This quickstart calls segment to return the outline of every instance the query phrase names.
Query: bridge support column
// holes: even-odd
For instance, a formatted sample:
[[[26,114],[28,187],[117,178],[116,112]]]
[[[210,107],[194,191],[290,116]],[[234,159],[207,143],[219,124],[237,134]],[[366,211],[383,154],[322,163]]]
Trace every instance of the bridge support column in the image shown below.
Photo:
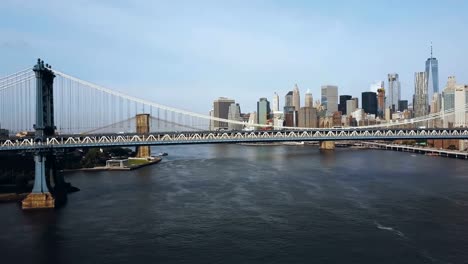
[[[136,115],[136,132],[139,134],[148,134],[150,130],[149,119],[149,114],[140,114]],[[137,158],[146,158],[151,156],[151,151],[149,146],[140,146],[136,147],[136,149],[137,154],[136,155]]]
[[[324,141],[320,142],[320,149],[323,150],[334,150],[335,148],[335,142],[333,141]]]
[[[35,163],[35,179],[33,189],[31,193],[22,201],[22,208],[25,209],[55,208],[55,200],[49,191],[47,184],[46,177],[46,158],[40,153],[35,155],[34,159]]]
[[[47,137],[55,135],[53,96],[53,81],[55,75],[48,64],[44,65],[44,62],[39,59],[33,69],[36,79],[36,124],[34,124],[35,134],[35,142],[45,142]],[[46,156],[50,150],[39,148],[36,151],[34,158],[35,164],[35,178],[33,190],[22,202],[22,209],[55,208],[55,200],[49,191],[47,177],[54,174],[47,170],[55,169],[55,166],[50,166],[56,158],[51,155],[47,156],[49,157],[48,163],[46,165]]]

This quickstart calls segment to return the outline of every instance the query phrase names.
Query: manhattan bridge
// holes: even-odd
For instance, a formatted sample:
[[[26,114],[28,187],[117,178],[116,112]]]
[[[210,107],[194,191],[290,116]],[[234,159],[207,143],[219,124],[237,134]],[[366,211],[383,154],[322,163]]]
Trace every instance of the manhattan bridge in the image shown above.
[[[53,68],[39,59],[35,67],[25,69],[0,79],[0,128],[9,130],[9,135],[0,139],[0,152],[29,153],[34,156],[35,166],[35,180],[33,190],[26,200],[30,199],[33,208],[54,206],[44,206],[48,200],[53,200],[48,188],[47,179],[54,176],[55,152],[67,149],[85,148],[154,146],[160,145],[219,144],[299,141],[332,141],[351,140],[355,141],[380,140],[468,139],[468,128],[425,128],[429,121],[468,113],[468,103],[458,109],[449,109],[436,113],[399,122],[393,122],[368,126],[336,128],[274,127],[270,125],[248,123],[241,121],[224,119],[167,106],[123,93],[69,75]],[[215,121],[239,125],[245,127],[257,127],[252,131],[237,130],[233,131],[210,131],[210,124]],[[147,130],[139,130],[135,118],[143,113],[147,116]],[[13,136],[24,131],[34,132],[21,137]],[[56,177],[55,184],[60,186],[60,177]]]

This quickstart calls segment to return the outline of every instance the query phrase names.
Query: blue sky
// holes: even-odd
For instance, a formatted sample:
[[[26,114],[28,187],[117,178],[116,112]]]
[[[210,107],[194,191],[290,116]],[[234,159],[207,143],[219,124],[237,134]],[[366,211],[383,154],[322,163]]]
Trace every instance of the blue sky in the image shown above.
[[[227,96],[239,102],[243,112],[254,111],[259,97],[271,98],[274,92],[278,92],[282,104],[286,93],[297,83],[302,94],[309,88],[315,99],[320,99],[320,85],[334,84],[339,86],[339,94],[349,94],[360,97],[360,93],[367,90],[373,81],[386,79],[387,73],[396,72],[400,74],[403,99],[410,99],[414,90],[414,72],[424,70],[424,64],[430,52],[429,45],[433,40],[435,57],[439,60],[440,87],[444,86],[449,75],[455,75],[460,83],[468,83],[468,18],[468,1],[241,1],[62,1],[2,0],[0,6],[0,76],[6,75],[34,64],[36,58],[40,57],[61,71],[104,86],[170,106],[206,113],[210,110],[213,100],[220,96]]]

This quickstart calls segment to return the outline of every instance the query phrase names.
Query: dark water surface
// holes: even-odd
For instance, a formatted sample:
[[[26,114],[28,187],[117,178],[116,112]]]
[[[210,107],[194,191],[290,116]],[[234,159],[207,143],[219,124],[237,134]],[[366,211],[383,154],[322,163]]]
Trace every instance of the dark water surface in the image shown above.
[[[47,211],[23,212],[17,204],[0,204],[0,263],[413,263],[468,263],[468,161],[424,156],[390,151],[338,149],[333,152],[321,153],[317,148],[309,146],[266,146],[258,147],[234,145],[167,146],[153,151],[170,153],[161,164],[129,172],[74,173],[67,175],[67,179],[82,190],[69,196],[69,202],[65,208]]]

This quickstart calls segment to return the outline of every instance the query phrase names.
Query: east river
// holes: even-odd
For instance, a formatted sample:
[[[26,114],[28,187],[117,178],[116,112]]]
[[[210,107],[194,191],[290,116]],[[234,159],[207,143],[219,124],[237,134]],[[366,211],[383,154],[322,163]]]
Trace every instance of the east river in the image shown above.
[[[82,191],[70,195],[66,207],[56,210],[23,212],[16,203],[0,204],[0,263],[261,263],[468,263],[468,161],[389,151],[341,149],[321,153],[316,147],[304,146],[195,145],[154,148],[153,152],[169,152],[160,164],[129,172],[70,173],[65,177]]]

